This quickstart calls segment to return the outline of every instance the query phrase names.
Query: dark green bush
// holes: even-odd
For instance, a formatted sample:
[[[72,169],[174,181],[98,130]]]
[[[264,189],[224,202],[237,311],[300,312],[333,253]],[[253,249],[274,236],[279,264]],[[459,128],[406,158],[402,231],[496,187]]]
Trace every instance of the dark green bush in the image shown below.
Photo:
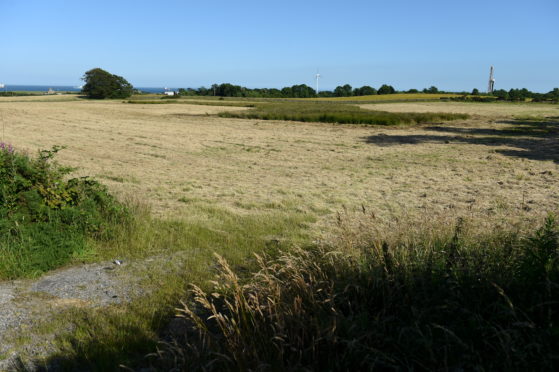
[[[72,170],[58,165],[52,160],[61,147],[43,151],[35,158],[16,152],[10,145],[0,144],[0,252],[2,256],[0,263],[0,279],[4,279],[35,275],[60,266],[70,261],[72,257],[88,250],[90,239],[109,239],[117,222],[127,218],[128,214],[125,208],[110,195],[105,187],[96,181],[87,177],[66,179],[66,175]]]

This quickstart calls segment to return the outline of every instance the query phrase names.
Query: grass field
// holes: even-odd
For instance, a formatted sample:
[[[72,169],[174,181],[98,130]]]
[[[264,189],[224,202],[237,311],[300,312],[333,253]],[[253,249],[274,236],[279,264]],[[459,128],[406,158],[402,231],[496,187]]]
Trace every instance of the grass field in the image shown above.
[[[436,112],[459,113],[466,113],[485,117],[490,120],[496,118],[509,117],[536,116],[559,116],[559,106],[550,104],[499,102],[501,103],[482,103],[442,102],[422,102],[420,103],[392,103],[386,104],[382,103],[376,104],[363,104],[359,107],[376,110],[383,110],[391,112]]]
[[[177,251],[198,252],[185,265],[185,276],[180,280],[163,276],[155,282],[166,293],[137,303],[124,312],[117,308],[98,313],[71,315],[78,327],[88,325],[73,341],[63,341],[65,355],[97,355],[106,362],[130,349],[122,346],[134,335],[139,343],[151,340],[152,347],[163,315],[150,310],[158,308],[167,315],[185,281],[204,281],[210,277],[211,253],[215,250],[243,269],[243,260],[252,252],[270,248],[268,244],[286,246],[309,244],[310,240],[335,241],[346,222],[359,230],[360,226],[390,241],[402,240],[435,223],[438,230],[451,231],[459,218],[465,220],[470,233],[496,231],[501,227],[527,232],[559,207],[559,148],[557,144],[559,123],[557,105],[448,103],[442,102],[375,104],[374,109],[398,112],[453,112],[468,114],[470,118],[445,122],[441,120],[408,127],[374,127],[218,117],[223,111],[247,112],[250,108],[179,103],[157,104],[130,104],[119,101],[85,101],[74,98],[13,97],[0,99],[0,123],[3,128],[2,141],[12,143],[17,149],[31,152],[57,145],[67,146],[57,157],[62,164],[79,168],[74,175],[91,175],[102,181],[122,200],[139,200],[151,208],[151,216],[144,216],[143,232],[132,237],[124,235],[116,242],[100,248],[93,260],[118,257],[141,258],[158,254],[175,255]],[[357,234],[347,233],[343,236],[348,247],[359,246],[362,238]],[[364,213],[375,218],[365,226],[354,217]],[[90,349],[96,339],[106,340],[106,348]]]
[[[298,103],[288,102],[264,103],[256,104],[254,109],[244,111],[228,112],[223,112],[218,115],[225,118],[239,118],[269,120],[279,120],[322,123],[378,125],[392,126],[397,125],[409,125],[468,118],[467,114],[426,112],[422,113],[406,112],[392,112],[364,109],[354,105],[328,102],[328,103],[308,101]]]
[[[261,209],[292,208],[328,215],[336,212],[343,205],[350,207],[365,204],[385,212],[404,209],[410,211],[449,209],[486,211],[497,203],[522,212],[522,200],[535,202],[533,210],[550,209],[556,205],[555,152],[545,153],[544,148],[550,140],[526,131],[513,138],[508,134],[516,128],[531,126],[513,120],[518,105],[495,105],[487,116],[416,128],[369,128],[323,124],[218,118],[214,115],[224,110],[248,110],[244,108],[177,104],[155,105],[129,105],[118,102],[2,102],[0,107],[4,123],[4,140],[29,151],[60,145],[68,146],[60,155],[60,162],[80,168],[77,174],[101,177],[116,193],[142,195],[159,216],[177,216],[189,210],[192,204],[218,205],[240,213],[250,213]],[[525,105],[521,110],[522,115],[542,116],[552,113],[556,106]],[[481,114],[487,104],[461,104],[462,112]],[[415,103],[408,108],[400,103],[394,107],[407,111],[418,109]]]

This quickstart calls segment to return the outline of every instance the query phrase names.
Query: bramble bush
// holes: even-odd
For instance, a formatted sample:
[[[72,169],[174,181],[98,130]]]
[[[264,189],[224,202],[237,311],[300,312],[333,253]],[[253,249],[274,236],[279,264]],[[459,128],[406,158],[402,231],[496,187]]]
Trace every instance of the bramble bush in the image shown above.
[[[49,150],[40,151],[36,158],[15,150],[10,144],[0,143],[0,256],[0,279],[11,279],[24,276],[34,276],[65,264],[75,257],[91,250],[89,239],[109,240],[116,225],[128,217],[127,209],[115,200],[108,192],[105,186],[88,177],[66,179],[72,169],[59,166],[52,158],[63,148],[56,146]]]

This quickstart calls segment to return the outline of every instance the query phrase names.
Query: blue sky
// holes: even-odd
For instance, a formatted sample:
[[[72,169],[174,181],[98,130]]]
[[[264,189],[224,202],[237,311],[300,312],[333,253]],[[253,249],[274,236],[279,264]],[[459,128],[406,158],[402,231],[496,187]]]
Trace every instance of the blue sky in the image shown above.
[[[0,0],[0,81],[9,84],[77,85],[86,70],[97,66],[124,77],[136,86],[197,87],[226,82],[252,87],[280,87],[303,83],[313,86],[317,67],[322,75],[321,88],[330,88],[347,83],[353,86],[391,84],[397,89],[423,88],[433,85],[446,90],[485,90],[490,64],[495,66],[496,88],[526,87],[531,90],[546,92],[559,85],[559,0],[425,1],[400,0],[292,1],[140,1]]]

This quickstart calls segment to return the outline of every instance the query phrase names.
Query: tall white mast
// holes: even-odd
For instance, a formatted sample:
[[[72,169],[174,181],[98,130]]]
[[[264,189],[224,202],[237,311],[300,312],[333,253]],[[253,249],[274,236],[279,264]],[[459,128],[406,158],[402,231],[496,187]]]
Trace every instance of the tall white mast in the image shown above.
[[[316,80],[316,93],[318,96],[319,90],[319,78],[322,76],[318,73],[318,69],[317,72],[316,76],[315,74]]]
[[[494,68],[492,65],[490,68],[490,73],[487,92],[489,93],[493,93],[495,80],[494,77]]]

